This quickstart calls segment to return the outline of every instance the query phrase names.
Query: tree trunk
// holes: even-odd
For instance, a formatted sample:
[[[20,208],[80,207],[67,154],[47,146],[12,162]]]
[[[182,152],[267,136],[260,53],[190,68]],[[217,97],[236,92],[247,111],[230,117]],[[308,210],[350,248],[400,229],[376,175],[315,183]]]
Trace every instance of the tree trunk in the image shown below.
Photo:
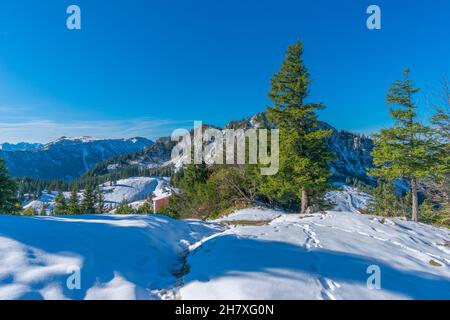
[[[301,214],[305,214],[309,205],[308,202],[308,195],[305,189],[302,186],[301,193]]]
[[[412,220],[414,221],[418,221],[418,199],[417,184],[417,180],[418,179],[414,178],[411,180],[412,196]]]

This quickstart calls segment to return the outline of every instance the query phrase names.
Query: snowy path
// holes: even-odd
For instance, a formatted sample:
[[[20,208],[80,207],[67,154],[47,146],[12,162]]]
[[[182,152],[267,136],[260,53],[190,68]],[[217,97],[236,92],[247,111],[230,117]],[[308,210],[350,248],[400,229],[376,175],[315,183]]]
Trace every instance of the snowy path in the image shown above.
[[[284,214],[265,226],[236,226],[201,243],[188,257],[190,272],[183,279],[184,284],[179,290],[178,297],[184,299],[402,299],[423,299],[438,298],[450,299],[450,249],[448,245],[450,230],[437,228],[396,219],[384,219],[347,212],[330,212],[326,214],[316,214],[304,217]],[[367,268],[372,265],[379,266],[381,273],[381,289],[370,289],[367,285]],[[262,209],[261,216],[266,217],[271,213]],[[238,212],[232,220],[240,221]]]

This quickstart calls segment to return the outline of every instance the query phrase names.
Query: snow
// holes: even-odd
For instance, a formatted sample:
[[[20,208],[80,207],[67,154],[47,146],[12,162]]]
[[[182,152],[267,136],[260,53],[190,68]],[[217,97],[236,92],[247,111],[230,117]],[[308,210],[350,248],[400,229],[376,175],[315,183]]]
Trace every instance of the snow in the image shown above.
[[[211,223],[200,223],[196,221],[178,221],[162,216],[135,216],[89,215],[65,217],[23,217],[2,215],[0,219],[0,299],[158,299],[158,290],[171,286],[177,279],[172,273],[180,269],[181,265],[180,257],[189,245],[219,230],[217,226]],[[75,270],[80,270],[80,289],[70,290],[66,283]]]
[[[246,208],[233,213],[227,216],[215,220],[213,221],[220,222],[244,221],[270,221],[280,216],[283,212],[264,208]]]
[[[125,200],[129,202],[134,202],[144,200],[154,193],[158,195],[164,192],[169,186],[170,179],[165,177],[134,177],[132,178],[123,179],[117,181],[116,185],[112,186],[108,183],[101,185],[101,190],[104,196],[106,204],[118,205]]]
[[[265,208],[246,208],[214,221],[176,220],[156,215],[93,215],[53,217],[28,217],[0,216],[0,299],[257,299],[450,299],[450,229],[440,228],[399,218],[386,218],[356,213],[367,205],[371,197],[345,185],[341,190],[326,195],[337,202],[333,211],[305,215],[291,214]],[[133,178],[118,181],[117,186],[104,188],[111,191],[109,201],[121,202],[125,197],[137,208],[143,200],[131,201],[149,192],[164,193],[167,187],[165,178]],[[81,269],[81,290],[68,290],[66,282],[75,266]],[[368,286],[373,267],[380,270],[380,289],[375,289]],[[180,277],[173,274],[182,269],[184,261],[189,266],[187,274]]]
[[[351,212],[360,213],[361,210],[365,210],[368,206],[373,197],[365,193],[360,191],[356,188],[344,185],[341,190],[333,191],[326,193],[325,199],[330,201],[335,204],[334,211]]]
[[[183,299],[383,299],[450,299],[450,249],[448,245],[450,230],[397,219],[384,219],[360,214],[331,211],[327,213],[303,216],[292,214],[283,214],[268,224],[256,226],[235,226],[202,242],[187,258],[191,270],[183,279],[184,285],[177,289],[179,297]],[[381,273],[381,289],[370,289],[367,285],[368,275],[367,268],[373,265],[379,266]],[[431,260],[438,262],[441,266],[430,265]]]
[[[124,200],[128,201],[134,209],[138,209],[150,195],[154,194],[158,197],[165,197],[170,195],[171,191],[169,187],[170,178],[166,177],[133,177],[119,180],[112,187],[110,181],[100,185],[100,190],[104,196],[105,204],[114,208],[118,206]],[[44,205],[47,207],[47,213],[51,214],[55,204],[55,196],[58,192],[43,192],[39,199],[23,203],[23,208],[33,207],[38,213]],[[71,192],[64,192],[63,195],[67,200],[71,197]],[[78,194],[79,199],[82,200],[83,196],[83,189]],[[113,209],[111,213],[115,212]]]

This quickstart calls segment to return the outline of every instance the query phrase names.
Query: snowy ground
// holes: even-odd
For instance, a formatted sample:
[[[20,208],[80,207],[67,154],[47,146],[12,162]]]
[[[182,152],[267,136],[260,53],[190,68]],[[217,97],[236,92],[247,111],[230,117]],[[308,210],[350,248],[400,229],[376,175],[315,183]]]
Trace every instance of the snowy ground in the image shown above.
[[[359,209],[364,209],[370,197],[351,188],[345,187],[326,196],[337,203],[333,211],[300,216],[262,208],[243,209],[226,217],[208,222],[192,220],[177,221],[163,216],[139,216],[89,215],[70,217],[32,217],[0,216],[0,299],[279,299],[450,299],[450,230],[407,221],[397,218],[381,218],[357,213]],[[139,199],[145,186],[150,186],[147,191],[163,189],[159,181],[138,179],[112,187],[109,200],[117,202],[125,196],[128,200]],[[81,269],[81,290],[69,290],[65,283],[75,268]],[[367,283],[374,270],[379,270],[380,289],[370,288]]]
[[[128,201],[132,207],[136,209],[143,205],[145,200],[152,194],[159,195],[162,193],[167,192],[169,186],[170,178],[164,177],[132,177],[130,178],[118,180],[114,186],[109,182],[108,182],[99,186],[105,200],[105,204],[114,208],[118,206],[124,200]],[[44,205],[47,209],[47,214],[51,215],[55,203],[54,199],[58,192],[52,191],[54,192],[43,192],[40,198],[23,204],[23,207],[26,209],[30,207],[34,208],[39,214]],[[70,199],[70,192],[65,192],[64,195],[66,199]],[[82,189],[79,193],[79,199],[82,199],[83,191]],[[115,209],[110,212],[114,213]]]
[[[195,221],[178,221],[162,216],[140,216],[84,215],[69,217],[34,217],[0,216],[0,299],[159,299],[158,291],[167,287],[173,286],[177,279],[173,274],[183,266],[180,259],[189,245],[218,231],[214,224]],[[69,290],[67,283],[75,284],[76,269],[80,269],[80,289]]]
[[[303,216],[259,209],[246,209],[232,215],[232,219],[225,224],[192,220],[177,221],[163,216],[127,216],[95,215],[68,217],[32,217],[0,216],[0,299],[285,299],[450,299],[450,230],[438,228],[397,219],[384,219],[347,212],[332,212]],[[367,287],[368,266],[378,266],[381,273],[381,289],[371,289]],[[76,267],[81,269],[81,290],[69,290],[66,284]],[[188,274],[175,276],[182,268],[187,253]],[[240,225],[242,221],[254,221],[255,225]],[[264,223],[258,223],[258,211]]]
[[[184,299],[429,299],[433,298],[450,299],[450,230],[396,219],[384,219],[347,212],[329,212],[305,216],[284,214],[267,225],[251,226],[238,225],[212,237],[194,249],[187,259],[191,270],[184,278],[184,285],[178,289],[178,297]],[[368,266],[378,266],[381,273],[381,289],[371,289],[367,286]],[[240,220],[236,213],[234,219]],[[244,212],[243,216],[247,217],[248,213]]]

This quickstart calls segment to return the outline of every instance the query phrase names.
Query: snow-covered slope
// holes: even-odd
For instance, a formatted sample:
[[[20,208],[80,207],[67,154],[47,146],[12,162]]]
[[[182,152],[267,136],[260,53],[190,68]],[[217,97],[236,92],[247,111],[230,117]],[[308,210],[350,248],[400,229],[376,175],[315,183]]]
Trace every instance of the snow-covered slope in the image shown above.
[[[0,298],[17,299],[217,299],[450,299],[450,230],[397,219],[385,219],[348,212],[333,212],[303,216],[264,209],[247,209],[234,213],[226,223],[222,220],[216,223],[193,220],[176,221],[162,216],[127,216],[93,215],[69,217],[32,217],[0,216]],[[80,267],[81,286],[79,290],[69,290],[66,280]],[[367,282],[371,274],[378,268],[380,277],[380,290],[368,287]],[[180,270],[189,271],[183,278],[175,276]],[[187,252],[187,265],[183,268],[184,258]]]
[[[373,197],[366,193],[360,191],[356,188],[344,185],[341,190],[338,190],[329,192],[325,195],[325,199],[329,201],[334,204],[333,210],[335,211],[360,213],[362,209],[363,210],[367,209],[368,205],[373,199]]]
[[[450,230],[396,219],[384,219],[347,212],[331,212],[306,216],[284,214],[267,225],[237,226],[212,237],[194,247],[187,260],[191,270],[183,279],[184,285],[176,290],[176,297],[183,299],[436,299],[450,299]],[[369,278],[375,268],[379,268],[381,289],[374,289],[366,284],[376,285]],[[248,220],[248,212],[244,210],[240,219],[239,212],[233,215],[235,220]],[[268,215],[267,211],[261,213],[263,220]],[[279,212],[273,212],[274,217]]]
[[[133,177],[125,179],[118,180],[116,184],[112,186],[108,183],[101,185],[100,188],[105,198],[105,203],[110,204],[114,206],[125,200],[129,202],[134,202],[147,199],[153,193],[157,193],[161,192],[169,187],[170,178],[164,177]]]
[[[137,209],[145,203],[143,202],[153,194],[158,195],[165,193],[170,192],[169,183],[170,185],[170,178],[166,177],[133,177],[119,180],[113,185],[110,181],[99,186],[99,188],[104,197],[105,205],[114,209],[116,207],[123,201],[128,201],[133,208]],[[39,199],[23,203],[24,210],[31,207],[39,213],[41,212],[42,207],[45,207],[48,215],[51,215],[55,204],[56,191],[49,192],[43,192]],[[71,194],[70,192],[64,192],[64,197],[68,200]],[[83,189],[78,194],[80,202],[83,198]],[[110,212],[114,214],[114,210]]]
[[[217,226],[208,223],[193,221],[179,221],[161,216],[123,216],[90,215],[69,217],[34,217],[0,216],[0,299],[152,299],[159,298],[159,290],[172,286],[178,280],[173,274],[183,266],[179,259],[190,244],[195,242],[218,231]],[[80,290],[76,288],[78,272],[79,269]],[[70,290],[67,284],[68,279],[74,289]]]

